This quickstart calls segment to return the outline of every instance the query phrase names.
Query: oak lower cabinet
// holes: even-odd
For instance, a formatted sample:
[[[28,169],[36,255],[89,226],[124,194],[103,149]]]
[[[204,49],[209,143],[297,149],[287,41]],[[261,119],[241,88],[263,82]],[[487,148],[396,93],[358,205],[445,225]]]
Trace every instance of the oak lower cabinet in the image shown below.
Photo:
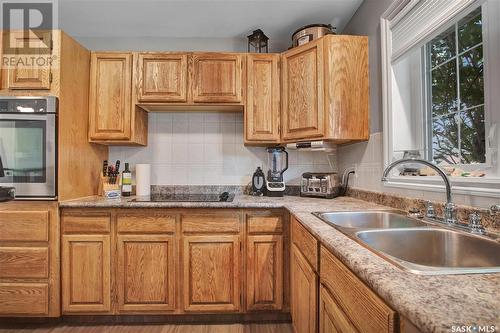
[[[291,312],[294,332],[299,333],[313,333],[317,331],[318,288],[318,276],[317,272],[318,252],[318,241],[292,216],[291,229],[292,240],[291,251]]]
[[[241,251],[239,235],[207,235],[193,236],[183,236],[183,287],[184,310],[190,312],[215,312],[219,311],[230,312],[238,311],[240,307],[240,263]]]
[[[280,73],[279,69],[280,57],[278,54],[247,54],[247,96],[245,113],[244,115],[245,143],[250,144],[264,144],[266,143],[275,144],[280,142]]]
[[[116,216],[117,250],[117,269],[116,273],[118,304],[118,313],[155,313],[160,314],[174,311],[176,304],[176,257],[176,240],[175,233],[176,215],[160,210],[133,210],[131,211],[117,211]]]
[[[369,113],[368,47],[367,37],[359,36],[328,35],[303,45],[284,52],[281,57],[282,61],[281,118],[281,137],[283,142],[292,142],[308,140],[328,140],[338,143],[346,143],[352,141],[368,140],[369,131],[368,125]]]
[[[226,313],[236,316],[252,312],[257,316],[265,316],[287,318],[289,310],[288,216],[283,210],[232,209],[112,208],[108,209],[88,208],[62,208],[61,213],[62,251],[62,287],[63,315],[146,315],[215,314]]]
[[[247,233],[246,256],[247,263],[246,266],[246,305],[248,311],[282,310],[284,307],[284,292],[285,276],[288,276],[288,265],[285,264],[284,250],[284,244],[287,243],[286,236],[287,225],[284,214],[282,215],[271,212],[256,212],[246,214]]]
[[[130,52],[91,52],[89,103],[89,141],[104,144],[118,144],[147,145],[147,115],[145,111],[136,106],[135,88],[132,83],[133,61],[134,55]]]
[[[294,243],[291,252],[291,309],[294,333],[314,333],[317,329],[318,276]]]
[[[320,254],[321,280],[324,311],[320,311],[323,317],[320,316],[320,322],[324,322],[327,325],[334,325],[339,332],[345,332],[388,333],[397,332],[399,328],[398,314],[393,310],[377,295],[368,287],[354,274],[336,257],[328,250],[322,246]]]
[[[110,255],[111,257],[110,239],[110,235],[64,235],[62,239],[63,269],[63,312],[67,313],[76,312],[111,312],[111,287],[110,283],[111,271],[111,266]]]
[[[319,303],[319,333],[355,333],[359,332],[355,326],[351,323],[349,319],[336,302],[334,298],[324,286],[320,284]]]
[[[92,313],[103,314],[112,313],[111,290],[112,255],[111,246],[111,213],[106,211],[96,211],[88,212],[83,210],[71,213],[63,212],[61,216],[62,232],[62,310],[64,314],[79,313]]]
[[[283,303],[283,235],[250,235],[247,239],[247,306],[248,310],[281,310]]]
[[[174,235],[119,235],[117,239],[118,247],[118,271],[117,275],[118,283],[118,306],[120,312],[154,312],[173,311],[175,307],[175,300]]]
[[[60,315],[60,300],[59,219],[57,202],[5,202],[0,205],[0,317],[56,317]]]
[[[314,236],[292,215],[291,230],[292,239],[291,266],[291,307],[294,332],[299,333],[315,332],[319,329],[319,333],[343,333],[347,332],[374,333],[391,333],[400,331],[398,314],[368,287],[335,256],[331,252],[318,242]]]

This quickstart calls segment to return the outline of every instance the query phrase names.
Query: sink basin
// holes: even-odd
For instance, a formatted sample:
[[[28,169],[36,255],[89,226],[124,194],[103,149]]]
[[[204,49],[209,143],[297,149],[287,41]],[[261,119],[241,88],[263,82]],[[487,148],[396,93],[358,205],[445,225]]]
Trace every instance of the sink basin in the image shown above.
[[[419,220],[407,217],[403,215],[388,211],[363,211],[361,212],[339,212],[317,213],[314,214],[327,223],[340,228],[357,229],[377,229],[400,228],[425,227],[429,225]]]
[[[500,243],[484,238],[447,229],[431,228],[410,228],[406,229],[386,229],[359,231],[355,235],[360,241],[379,254],[406,269],[419,274],[452,274],[500,272]]]

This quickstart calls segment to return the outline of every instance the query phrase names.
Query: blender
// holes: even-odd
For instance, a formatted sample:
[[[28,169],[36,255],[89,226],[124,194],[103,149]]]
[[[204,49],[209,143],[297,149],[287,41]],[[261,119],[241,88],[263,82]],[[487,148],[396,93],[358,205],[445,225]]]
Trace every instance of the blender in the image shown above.
[[[283,197],[285,189],[285,185],[283,177],[283,173],[288,169],[288,154],[284,147],[267,147],[268,157],[268,172],[266,181],[267,189],[267,195],[274,197]]]

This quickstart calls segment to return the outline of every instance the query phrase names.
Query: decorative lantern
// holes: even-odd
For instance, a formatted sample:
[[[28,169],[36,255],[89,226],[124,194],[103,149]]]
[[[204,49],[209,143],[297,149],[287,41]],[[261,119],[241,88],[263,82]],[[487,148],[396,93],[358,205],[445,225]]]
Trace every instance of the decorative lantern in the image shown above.
[[[247,36],[248,40],[248,52],[259,53],[268,53],[268,42],[269,38],[264,34],[262,30],[258,29],[253,31],[252,35]]]

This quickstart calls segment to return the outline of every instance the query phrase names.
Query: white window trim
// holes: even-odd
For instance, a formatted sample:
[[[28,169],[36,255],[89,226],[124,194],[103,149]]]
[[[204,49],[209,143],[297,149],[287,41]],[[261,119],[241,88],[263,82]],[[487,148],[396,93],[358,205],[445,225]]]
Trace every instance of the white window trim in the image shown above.
[[[443,11],[439,17],[428,24],[416,38],[403,49],[394,54],[392,50],[392,32],[391,27],[400,21],[422,0],[395,0],[381,17],[381,48],[382,70],[383,118],[383,146],[384,166],[393,161],[392,114],[392,77],[393,73],[392,62],[417,46],[431,39],[440,29],[444,29],[453,23],[465,12],[469,12],[486,1],[482,0],[471,0],[449,1],[449,8]],[[488,15],[482,18],[488,32],[489,40],[484,40],[483,53],[489,62],[488,67],[491,73],[485,73],[485,104],[496,107],[485,113],[485,118],[491,115],[492,119],[484,119],[494,126],[486,129],[487,153],[494,158],[498,169],[500,169],[500,162],[498,156],[498,149],[500,142],[500,98],[495,90],[500,84],[500,61],[495,61],[494,65],[492,60],[500,58],[500,21],[489,18],[493,15]],[[468,178],[451,177],[451,182],[455,193],[485,196],[500,197],[500,177]],[[443,191],[442,181],[434,177],[413,177],[391,176],[384,186],[433,191]],[[484,4],[489,10],[493,10],[496,17],[500,17],[500,4],[496,3],[494,5]]]

